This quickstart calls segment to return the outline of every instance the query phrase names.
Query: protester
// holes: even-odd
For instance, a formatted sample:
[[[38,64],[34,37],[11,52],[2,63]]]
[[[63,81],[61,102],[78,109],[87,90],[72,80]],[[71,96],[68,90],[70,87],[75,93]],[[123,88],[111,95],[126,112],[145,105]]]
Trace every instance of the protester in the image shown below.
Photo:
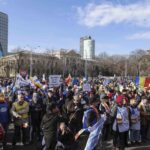
[[[5,100],[4,94],[2,93],[0,93],[0,123],[5,132],[5,134],[2,141],[3,143],[3,147],[7,146],[6,145],[7,139],[6,139],[9,122],[9,118],[10,120],[9,115],[9,107],[6,101]]]
[[[15,102],[13,103],[11,111],[14,118],[14,123],[15,127],[13,128],[15,128],[13,140],[13,146],[17,145],[16,144],[16,142],[21,141],[22,143],[20,144],[25,145],[26,145],[28,141],[28,137],[27,132],[28,134],[29,120],[29,115],[28,117],[29,110],[29,106],[28,101],[27,103],[24,99],[24,94],[21,92],[18,93],[18,98],[17,102]],[[22,134],[22,140],[21,137],[21,132]]]
[[[3,142],[3,141],[5,135],[5,131],[1,123],[0,124],[0,143]],[[1,149],[5,148],[4,147],[2,144],[2,147],[0,146]]]
[[[79,78],[73,79],[69,78],[68,80],[61,83],[60,86],[52,86],[47,84],[47,82],[42,82],[36,78],[34,81],[23,78],[19,75],[16,79],[17,81],[7,79],[0,82],[0,92],[3,93],[0,97],[0,123],[7,136],[7,130],[10,122],[13,121],[14,129],[13,133],[14,135],[12,143],[14,147],[19,141],[20,146],[27,145],[30,141],[30,144],[36,145],[37,148],[41,150],[37,143],[41,145],[43,140],[45,150],[53,150],[57,149],[66,150],[89,150],[108,149],[102,146],[106,146],[108,141],[113,139],[113,148],[123,150],[127,147],[130,142],[132,147],[133,146],[142,142],[147,142],[149,138],[150,118],[150,103],[149,99],[150,95],[146,90],[138,87],[136,88],[134,83],[127,79],[122,78],[108,79],[102,78],[91,79],[89,83],[86,79]],[[9,117],[9,110],[10,108],[13,118]],[[7,138],[3,137],[3,143],[7,143]],[[85,84],[89,86],[88,89],[84,88]]]
[[[142,142],[144,142],[145,144],[146,140],[147,132],[146,128],[147,130],[148,117],[146,109],[146,106],[148,101],[146,96],[142,96],[141,100],[142,98],[141,102],[138,107],[139,107],[140,112],[141,116],[141,138]]]
[[[64,150],[71,150],[69,149],[74,150],[74,137],[72,132],[67,126],[64,122],[62,123],[60,123],[60,125],[58,133],[58,139],[64,146]]]
[[[83,108],[81,104],[81,98],[80,100],[79,95],[76,95],[74,96],[72,101],[68,102],[67,108],[67,112],[69,120],[69,126],[71,130],[72,130],[74,134],[78,132],[82,127],[83,110]]]
[[[124,97],[122,96],[118,96],[116,100],[117,105],[116,108],[116,113],[115,111],[113,118],[114,116],[113,131],[114,131],[113,136],[113,140],[114,150],[116,150],[117,146],[120,150],[124,150],[125,148],[126,133],[129,129],[129,117],[128,110],[127,108],[123,106],[123,101]]]
[[[130,102],[130,106],[131,120],[130,133],[129,135],[131,136],[129,136],[131,144],[140,144],[141,139],[140,128],[141,130],[140,117],[140,111],[137,106],[136,104],[136,100],[135,99],[131,99]]]
[[[99,109],[101,114],[105,114],[107,117],[107,118],[104,125],[103,130],[103,141],[109,140],[108,139],[108,138],[110,135],[111,124],[110,111],[109,97],[105,95],[103,95],[103,98],[101,95],[101,105],[100,103]]]
[[[92,126],[99,120],[100,116],[97,106],[99,105],[99,100],[94,98],[95,97],[91,97],[89,100],[89,108],[84,112],[83,119],[83,128],[88,128],[86,127]]]
[[[45,144],[46,150],[55,150],[55,149],[57,142],[57,127],[59,123],[64,121],[64,119],[63,118],[59,116],[59,110],[57,106],[54,102],[51,102],[47,107],[47,111],[43,118],[41,123],[41,127],[43,131]]]
[[[31,101],[29,105],[31,106],[29,106],[30,110],[29,108],[30,118],[30,126],[31,124],[30,129],[30,143],[32,143],[34,138],[38,138],[36,139],[39,140],[41,139],[41,135],[40,132],[41,134],[40,126],[42,118],[43,110],[44,106],[43,108],[43,103],[38,94],[39,93],[34,92],[36,93],[33,93],[32,101]]]

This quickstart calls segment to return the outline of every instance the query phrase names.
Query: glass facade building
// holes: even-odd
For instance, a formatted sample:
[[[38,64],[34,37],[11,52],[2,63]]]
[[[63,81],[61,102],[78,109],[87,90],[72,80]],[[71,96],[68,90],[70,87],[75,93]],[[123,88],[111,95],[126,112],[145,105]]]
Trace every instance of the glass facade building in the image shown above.
[[[0,57],[7,55],[8,47],[8,15],[4,13],[0,12]]]
[[[83,59],[94,59],[95,57],[95,40],[93,40],[90,36],[86,36],[81,38],[80,39],[80,54]]]

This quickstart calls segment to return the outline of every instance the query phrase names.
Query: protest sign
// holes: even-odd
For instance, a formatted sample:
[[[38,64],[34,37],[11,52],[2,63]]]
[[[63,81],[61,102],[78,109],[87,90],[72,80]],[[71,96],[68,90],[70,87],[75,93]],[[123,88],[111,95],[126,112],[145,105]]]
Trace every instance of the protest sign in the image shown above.
[[[61,75],[50,75],[49,78],[49,86],[52,87],[57,87],[61,84],[60,79],[61,79]]]

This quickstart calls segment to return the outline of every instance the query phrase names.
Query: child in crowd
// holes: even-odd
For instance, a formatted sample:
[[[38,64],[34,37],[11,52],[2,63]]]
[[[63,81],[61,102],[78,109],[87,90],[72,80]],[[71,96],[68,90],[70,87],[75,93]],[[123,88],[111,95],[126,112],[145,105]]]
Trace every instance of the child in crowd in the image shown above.
[[[135,99],[131,99],[130,102],[130,108],[129,106],[130,110],[130,114],[131,114],[130,118],[131,122],[130,127],[130,132],[129,137],[131,144],[139,144],[141,140],[140,129],[141,129],[140,126],[141,126],[140,119],[140,111],[137,106],[136,104],[136,100]]]

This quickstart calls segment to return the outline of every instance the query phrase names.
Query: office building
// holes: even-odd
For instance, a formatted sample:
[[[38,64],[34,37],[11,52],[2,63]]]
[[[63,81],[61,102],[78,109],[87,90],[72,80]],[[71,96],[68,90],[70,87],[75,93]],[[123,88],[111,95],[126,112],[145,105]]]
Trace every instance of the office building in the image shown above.
[[[8,15],[4,13],[0,12],[0,57],[7,55],[8,45]]]
[[[86,37],[81,37],[80,40],[80,54],[83,59],[94,59],[95,57],[95,40],[94,40],[89,36],[84,36]]]

